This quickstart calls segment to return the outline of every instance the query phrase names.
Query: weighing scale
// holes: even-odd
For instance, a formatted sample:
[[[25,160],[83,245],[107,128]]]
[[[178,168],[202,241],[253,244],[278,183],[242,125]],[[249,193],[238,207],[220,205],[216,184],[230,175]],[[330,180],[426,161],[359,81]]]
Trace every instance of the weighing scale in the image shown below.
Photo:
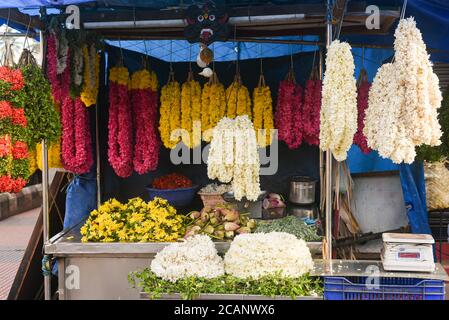
[[[393,233],[384,233],[382,237],[384,244],[381,255],[383,266],[384,269],[388,271],[401,271],[424,272],[433,272],[435,268],[432,245],[435,243],[434,239],[431,235],[425,234],[415,234]]]

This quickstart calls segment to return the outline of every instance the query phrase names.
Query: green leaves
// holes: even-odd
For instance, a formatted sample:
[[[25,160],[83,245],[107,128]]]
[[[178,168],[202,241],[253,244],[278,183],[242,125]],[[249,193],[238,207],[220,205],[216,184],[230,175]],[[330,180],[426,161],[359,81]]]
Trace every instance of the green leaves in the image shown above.
[[[24,104],[25,112],[28,122],[28,128],[30,132],[30,148],[32,148],[43,139],[46,139],[50,142],[56,142],[61,133],[61,127],[59,114],[56,110],[51,92],[50,84],[44,76],[41,69],[37,66],[33,65],[29,65],[22,68],[23,75],[25,80],[24,95],[27,98]]]
[[[308,226],[305,222],[294,216],[287,216],[287,217],[270,221],[265,221],[259,222],[255,231],[255,232],[259,233],[280,232],[284,232],[295,235],[298,239],[302,239],[307,242],[312,241],[321,241],[321,237],[317,235],[317,230],[315,226]]]
[[[431,147],[426,145],[421,146],[416,149],[417,155],[416,159],[430,162],[434,162],[439,161],[445,158],[449,158],[449,86],[443,94],[443,99],[441,107],[439,110],[439,115],[438,117],[442,132],[443,132],[441,139],[442,142],[440,146],[435,147]]]
[[[129,283],[134,287],[141,287],[144,292],[148,294],[151,299],[158,299],[164,294],[168,294],[179,293],[184,300],[193,300],[201,294],[232,294],[261,295],[270,297],[281,296],[288,296],[293,299],[303,296],[321,295],[323,291],[321,279],[305,275],[298,278],[292,278],[283,276],[279,273],[272,275],[267,275],[258,279],[249,278],[242,279],[227,275],[211,279],[193,277],[189,277],[173,282],[164,280],[156,276],[150,269],[147,268],[142,271],[130,273],[128,276]]]

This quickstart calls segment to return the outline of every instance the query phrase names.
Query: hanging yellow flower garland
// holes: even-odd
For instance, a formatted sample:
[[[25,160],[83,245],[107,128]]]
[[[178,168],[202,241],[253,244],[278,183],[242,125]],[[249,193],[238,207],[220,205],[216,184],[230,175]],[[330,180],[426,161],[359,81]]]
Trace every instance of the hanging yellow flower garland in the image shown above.
[[[225,116],[226,104],[226,92],[224,86],[220,82],[215,72],[209,82],[204,86],[202,94],[201,125],[203,136],[203,141],[210,142],[212,135],[211,129],[215,127],[222,117]]]
[[[153,91],[157,92],[158,86],[158,81],[156,73],[154,71],[146,69],[142,69],[133,73],[131,77],[131,89],[149,89]]]
[[[265,147],[271,144],[273,136],[272,135],[271,129],[274,129],[273,111],[272,104],[272,100],[270,88],[266,86],[265,81],[262,74],[261,76],[258,87],[254,89],[253,96],[253,121],[254,127],[257,133],[257,141],[259,147]],[[260,129],[263,129],[262,133],[258,133]]]
[[[244,114],[248,115],[250,119],[252,118],[251,105],[251,101],[248,90],[241,82],[240,75],[237,74],[235,78],[233,83],[227,88],[226,93],[227,104],[226,115],[227,117],[232,119],[236,117]]]
[[[36,171],[38,167],[37,165],[37,161],[36,157],[37,157],[36,149],[33,148],[32,150],[29,150],[29,158],[28,156],[29,164],[29,174],[30,176],[34,174]]]
[[[176,130],[181,128],[181,94],[180,85],[176,80],[175,82],[173,71],[170,74],[168,83],[162,88],[161,93],[160,118],[159,130],[163,144],[166,148],[173,149],[181,139],[178,135],[177,139],[171,140],[171,134]]]
[[[201,133],[198,125],[201,120],[201,87],[199,83],[193,79],[193,73],[189,72],[187,81],[182,85],[181,96],[181,127],[183,130],[182,140],[185,145],[190,148],[196,148],[201,142]]]
[[[88,107],[97,104],[97,99],[99,88],[100,57],[94,44],[91,44],[89,48],[86,44],[83,47],[84,73],[84,79],[83,86],[80,98],[87,108]]]
[[[49,148],[48,149],[48,164],[49,168],[63,168],[63,165],[61,161],[61,156],[60,141],[54,142],[56,143],[51,144]],[[39,143],[36,146],[36,160],[38,168],[42,171],[42,145],[43,144]]]

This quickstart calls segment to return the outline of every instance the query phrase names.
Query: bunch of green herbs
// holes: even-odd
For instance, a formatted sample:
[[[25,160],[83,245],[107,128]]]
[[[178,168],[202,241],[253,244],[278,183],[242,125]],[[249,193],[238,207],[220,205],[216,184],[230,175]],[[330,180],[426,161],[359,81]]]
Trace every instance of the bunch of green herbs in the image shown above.
[[[294,216],[288,216],[283,218],[269,221],[262,221],[257,224],[256,233],[283,232],[295,235],[298,239],[302,239],[307,242],[321,241],[321,237],[317,233],[317,229],[315,225],[308,225],[300,219]]]
[[[150,299],[159,299],[165,294],[180,294],[181,298],[185,300],[191,300],[196,298],[203,294],[231,294],[260,295],[270,297],[281,296],[295,298],[308,296],[322,296],[323,288],[320,278],[311,276],[307,274],[297,278],[285,277],[279,273],[271,275],[267,275],[257,279],[249,278],[243,279],[228,275],[224,275],[216,278],[210,279],[195,277],[189,277],[172,282],[160,278],[148,268],[140,272],[133,272],[128,275],[129,283],[134,287],[139,287],[148,295]]]

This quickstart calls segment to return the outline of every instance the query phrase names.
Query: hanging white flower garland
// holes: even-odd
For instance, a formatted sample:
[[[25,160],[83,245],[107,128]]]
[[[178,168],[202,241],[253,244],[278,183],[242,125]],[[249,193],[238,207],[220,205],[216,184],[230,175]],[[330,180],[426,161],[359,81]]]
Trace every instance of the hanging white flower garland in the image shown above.
[[[246,114],[232,119],[225,117],[220,120],[213,130],[213,136],[210,145],[208,160],[208,177],[211,179],[217,179],[221,182],[226,183],[232,182],[232,186],[235,199],[240,200],[244,197],[251,201],[256,201],[260,194],[259,174],[260,164],[257,146],[256,134],[252,122]]]
[[[400,21],[395,33],[395,63],[384,64],[378,71],[369,94],[369,101],[366,113],[364,131],[370,148],[377,150],[382,157],[391,159],[395,163],[412,163],[416,157],[415,147],[424,144],[435,146],[440,144],[441,128],[438,122],[438,108],[440,107],[442,98],[437,77],[433,71],[420,31],[416,27],[416,23],[412,17]]]
[[[356,80],[354,76],[354,61],[351,52],[351,48],[349,44],[336,40],[333,41],[328,50],[326,60],[326,69],[324,77],[322,92],[322,101],[320,117],[320,149],[325,150],[330,149],[336,160],[341,161],[345,160],[347,156],[347,152],[350,148],[352,144],[354,135],[357,130],[357,95]]]

